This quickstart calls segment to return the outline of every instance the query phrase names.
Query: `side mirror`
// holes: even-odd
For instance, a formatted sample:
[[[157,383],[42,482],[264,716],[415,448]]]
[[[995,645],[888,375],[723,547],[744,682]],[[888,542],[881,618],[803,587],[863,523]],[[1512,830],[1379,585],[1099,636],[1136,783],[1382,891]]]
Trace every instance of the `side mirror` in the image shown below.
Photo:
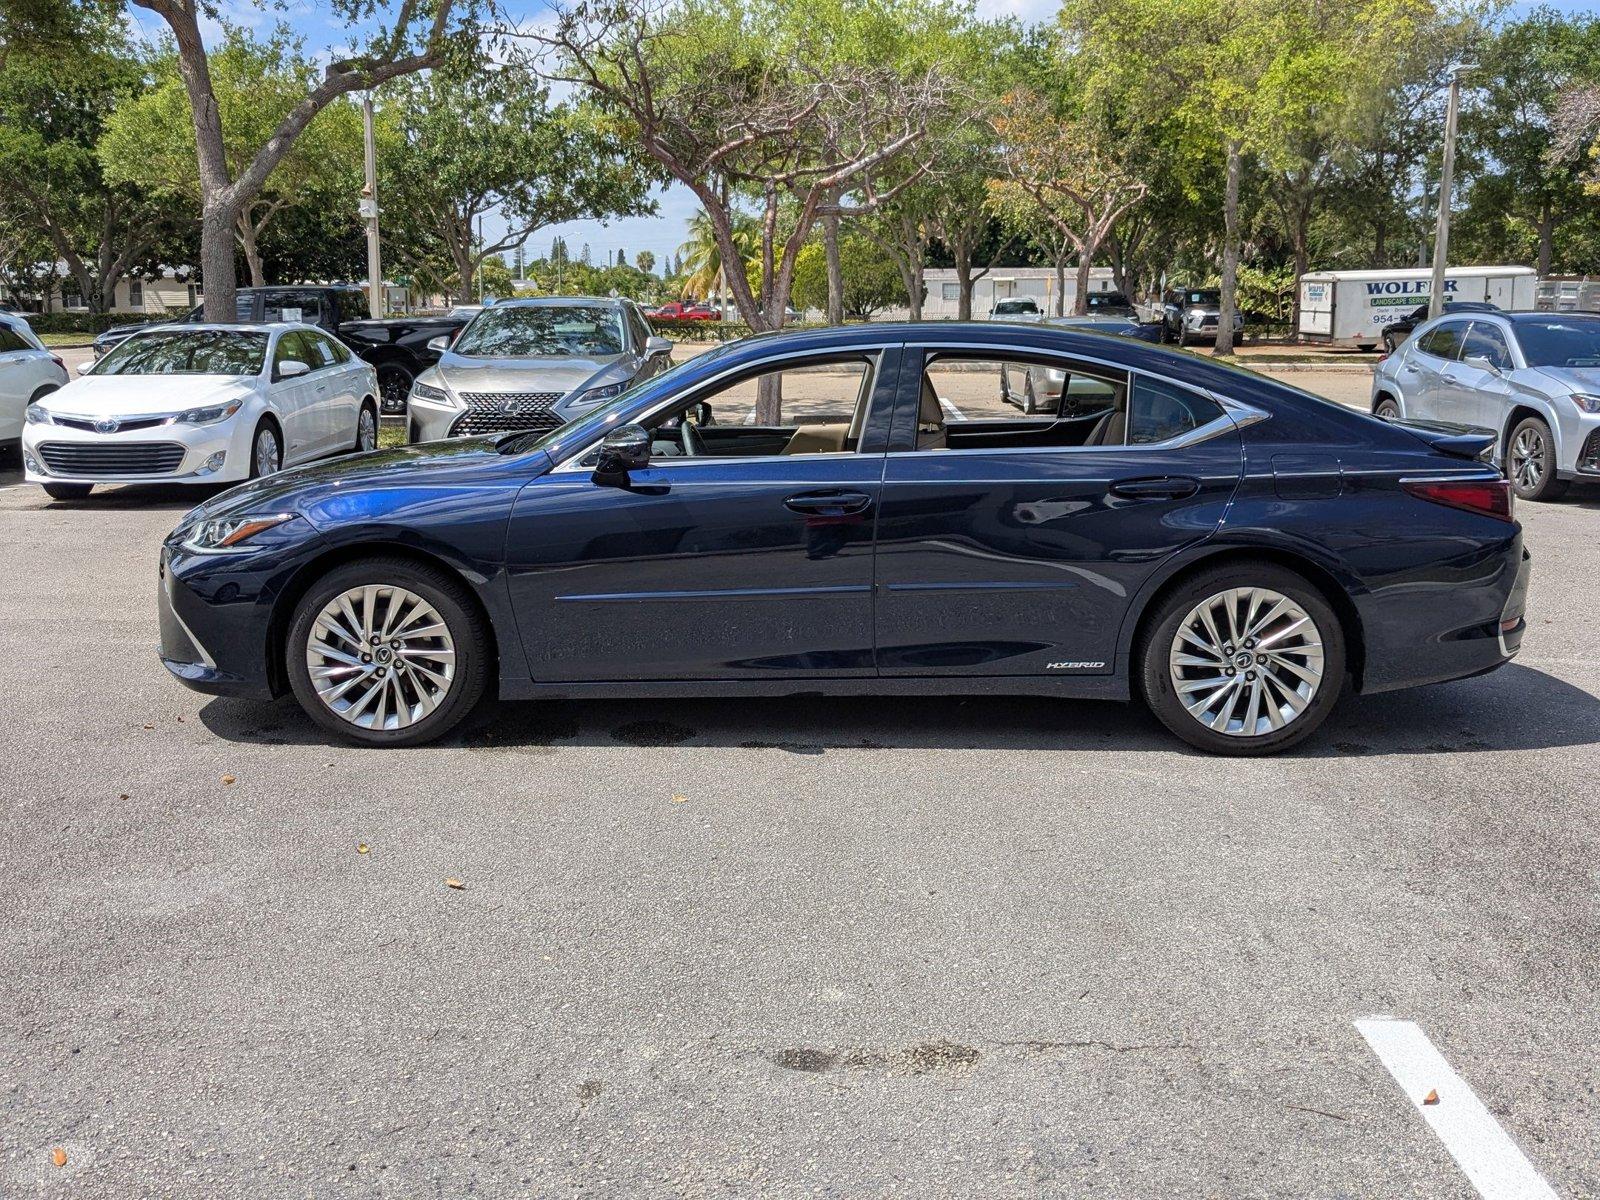
[[[1465,366],[1497,376],[1501,374],[1500,368],[1487,357],[1477,356],[1471,356],[1462,360]]]
[[[74,370],[77,375],[82,376],[91,374],[96,363],[92,362],[84,362],[77,364]]]
[[[646,339],[644,350],[644,358],[649,359],[670,355],[674,347],[671,340],[658,336],[651,336]]]
[[[446,335],[439,335],[427,341],[426,347],[428,351],[438,354],[442,354],[448,350],[451,344],[451,338]]]
[[[593,482],[605,486],[627,486],[630,471],[648,466],[651,452],[651,438],[649,432],[637,424],[619,426],[607,434],[600,445],[596,468],[592,476]]]
[[[277,378],[282,379],[288,379],[306,375],[311,371],[309,365],[303,361],[290,359],[279,364],[277,370]]]

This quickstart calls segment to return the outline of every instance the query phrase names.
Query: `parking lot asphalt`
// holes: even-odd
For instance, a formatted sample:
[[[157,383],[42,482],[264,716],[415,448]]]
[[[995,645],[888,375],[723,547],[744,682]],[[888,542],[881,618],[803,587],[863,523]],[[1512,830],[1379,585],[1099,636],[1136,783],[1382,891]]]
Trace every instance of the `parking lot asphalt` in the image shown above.
[[[1187,751],[1138,708],[1029,699],[538,702],[485,710],[446,745],[394,753],[327,745],[294,707],[202,698],[170,682],[154,657],[155,546],[195,497],[139,488],[60,505],[0,472],[0,655],[3,915],[0,921],[0,1196],[1118,1196],[1473,1197],[1478,1192],[1353,1023],[1379,1013],[1414,1022],[1559,1196],[1600,1195],[1600,919],[1600,658],[1593,631],[1600,495],[1519,509],[1535,559],[1528,634],[1516,663],[1478,680],[1346,701],[1320,733],[1287,758],[1226,762]]]

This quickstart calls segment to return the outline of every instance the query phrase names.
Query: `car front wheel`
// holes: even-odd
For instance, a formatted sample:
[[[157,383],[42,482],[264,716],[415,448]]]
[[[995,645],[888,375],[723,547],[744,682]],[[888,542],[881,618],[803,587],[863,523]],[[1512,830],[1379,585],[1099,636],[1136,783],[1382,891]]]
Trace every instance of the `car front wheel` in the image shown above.
[[[1378,403],[1374,409],[1374,415],[1385,420],[1394,420],[1400,417],[1398,405],[1393,399],[1386,397]]]
[[[92,493],[93,485],[89,484],[70,484],[48,483],[42,485],[44,491],[50,498],[58,500],[79,500],[87,498]]]
[[[1518,498],[1535,501],[1557,500],[1567,489],[1567,483],[1557,477],[1554,439],[1548,425],[1540,417],[1527,417],[1517,424],[1510,435],[1505,471]]]
[[[298,603],[286,641],[286,666],[292,689],[303,710],[322,727],[348,740],[373,746],[412,746],[443,736],[470,712],[485,692],[489,639],[480,616],[462,585],[442,570],[402,559],[374,558],[340,566],[315,584]]]
[[[1273,564],[1229,564],[1199,573],[1166,596],[1148,623],[1136,661],[1142,669],[1142,691],[1153,713],[1177,736],[1197,748],[1216,754],[1240,756],[1263,755],[1285,750],[1313,734],[1334,707],[1344,686],[1346,653],[1341,623],[1323,595],[1301,576]]]
[[[264,420],[253,433],[250,466],[250,478],[256,478],[276,474],[282,467],[282,450],[277,428],[271,421]]]

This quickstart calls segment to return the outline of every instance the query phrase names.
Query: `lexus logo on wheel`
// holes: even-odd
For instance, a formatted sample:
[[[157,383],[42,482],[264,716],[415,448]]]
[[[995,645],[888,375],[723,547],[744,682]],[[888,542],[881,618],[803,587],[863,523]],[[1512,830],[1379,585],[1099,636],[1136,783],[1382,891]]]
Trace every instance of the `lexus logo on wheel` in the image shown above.
[[[95,422],[94,428],[95,432],[102,434],[109,434],[114,433],[119,429],[120,423],[118,419],[114,418],[105,418]]]

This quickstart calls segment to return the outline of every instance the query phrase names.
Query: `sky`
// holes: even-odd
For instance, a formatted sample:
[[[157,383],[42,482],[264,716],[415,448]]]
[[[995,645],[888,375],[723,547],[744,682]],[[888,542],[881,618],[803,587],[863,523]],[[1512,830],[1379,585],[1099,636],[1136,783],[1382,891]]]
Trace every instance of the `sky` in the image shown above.
[[[686,187],[676,184],[655,191],[657,210],[655,216],[623,218],[609,222],[578,221],[547,227],[530,235],[526,248],[529,260],[547,256],[554,237],[563,237],[575,258],[587,244],[593,262],[615,261],[618,250],[625,250],[630,263],[641,249],[654,253],[658,267],[668,262],[684,239],[687,224],[698,204]],[[229,22],[265,34],[281,20],[304,38],[308,53],[333,60],[349,53],[350,31],[343,21],[309,0],[219,0],[219,14]],[[1027,25],[1052,19],[1059,7],[1059,0],[976,0],[977,13],[984,18],[1012,17]],[[1507,6],[1511,16],[1543,6],[1574,13],[1600,9],[1600,0],[1520,0]],[[512,0],[504,5],[514,13],[521,6],[525,21],[537,22],[548,10],[543,0]],[[130,8],[135,24],[152,39],[164,29],[164,23],[149,13]],[[214,44],[223,32],[217,19],[206,17],[202,32],[208,44]],[[505,224],[493,213],[484,222],[490,240],[498,240]],[[380,161],[379,196],[383,193]]]

